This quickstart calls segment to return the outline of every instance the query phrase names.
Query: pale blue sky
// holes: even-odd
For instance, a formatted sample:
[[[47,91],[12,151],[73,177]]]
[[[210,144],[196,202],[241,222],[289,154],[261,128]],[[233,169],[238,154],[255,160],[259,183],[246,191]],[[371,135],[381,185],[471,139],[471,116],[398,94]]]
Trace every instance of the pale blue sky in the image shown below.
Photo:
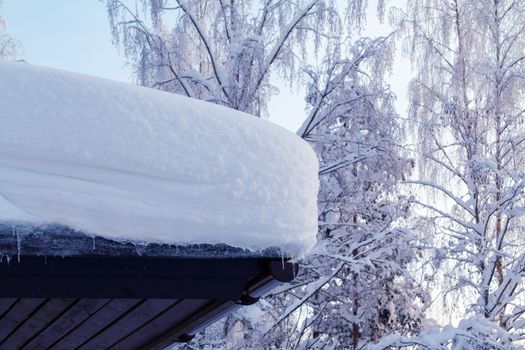
[[[64,0],[4,0],[3,15],[6,21],[8,32],[22,43],[24,50],[19,56],[30,63],[93,75],[121,81],[130,81],[130,71],[125,66],[125,60],[119,56],[117,50],[112,46],[105,4],[97,0],[84,0],[80,1]]]
[[[2,14],[7,24],[8,32],[22,43],[23,49],[19,57],[30,63],[127,82],[132,80],[130,69],[125,64],[125,60],[111,43],[111,39],[105,3],[97,0],[4,0]],[[275,82],[281,92],[272,98],[269,108],[270,120],[294,132],[298,129],[305,117],[303,96],[304,89],[292,94],[286,86]],[[408,76],[406,61],[395,65],[399,68],[391,79],[392,89],[399,96],[398,111],[401,115],[406,109],[406,103],[404,98]],[[372,36],[385,34],[389,27],[378,24],[373,15],[368,29],[364,34]]]

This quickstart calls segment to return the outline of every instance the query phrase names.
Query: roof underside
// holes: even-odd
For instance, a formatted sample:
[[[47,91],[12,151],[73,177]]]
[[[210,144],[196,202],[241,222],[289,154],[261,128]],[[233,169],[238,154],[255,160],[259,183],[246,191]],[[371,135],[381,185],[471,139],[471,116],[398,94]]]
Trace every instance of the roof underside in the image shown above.
[[[215,255],[213,246],[190,246],[186,253],[184,247],[166,246],[143,247],[138,250],[132,245],[97,238],[94,251],[92,238],[77,232],[73,239],[53,232],[38,231],[38,235],[21,235],[17,230],[6,232],[7,225],[0,226],[0,254],[4,254],[0,263],[0,349],[161,349],[176,341],[187,341],[197,332],[240,306],[253,303],[263,294],[283,282],[292,280],[297,273],[295,265],[278,258],[251,254],[245,251],[225,246],[216,247]],[[50,254],[64,242],[69,243],[69,254]]]
[[[0,320],[1,349],[161,349],[175,341],[188,339],[180,326],[200,313],[207,314],[231,307],[230,302],[190,299],[181,300],[175,299],[120,299],[26,298],[21,299],[4,298],[0,300],[0,310],[3,314]]]

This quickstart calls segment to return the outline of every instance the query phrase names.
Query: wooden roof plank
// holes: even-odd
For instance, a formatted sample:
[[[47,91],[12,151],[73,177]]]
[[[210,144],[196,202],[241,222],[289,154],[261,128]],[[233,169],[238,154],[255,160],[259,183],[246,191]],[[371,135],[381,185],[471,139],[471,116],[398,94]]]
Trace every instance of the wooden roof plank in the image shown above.
[[[175,304],[178,300],[162,299],[150,299],[145,301],[117,320],[101,331],[80,347],[79,350],[90,350],[107,349],[120,340],[124,338],[161,313]]]
[[[112,345],[110,349],[115,350],[141,349],[152,342],[152,340],[172,330],[182,323],[195,312],[195,310],[204,307],[210,303],[210,300],[192,299],[185,299],[164,310],[164,311],[124,338],[117,343]]]
[[[68,334],[82,322],[88,318],[109,302],[111,299],[79,299],[73,304],[58,318],[48,326],[28,343],[24,347],[25,350],[37,350],[46,349],[62,337]]]
[[[16,298],[0,298],[0,318],[2,318],[4,314],[8,312],[11,307],[16,303],[18,299]]]
[[[144,349],[153,350],[162,350],[178,341],[187,341],[192,339],[194,334],[194,330],[199,328],[202,325],[207,326],[217,320],[214,317],[223,315],[230,310],[237,308],[240,305],[232,301],[216,300],[210,300],[207,304],[200,308],[194,308],[190,316],[185,318],[183,322],[178,324],[160,335],[151,338],[150,342],[141,347]]]
[[[73,299],[49,299],[32,314],[30,318],[19,327],[2,343],[2,347],[8,349],[20,349],[33,338],[41,332],[45,327],[51,323],[73,304],[75,300]]]
[[[91,338],[93,336],[127,312],[138,304],[142,302],[142,299],[112,299],[95,313],[81,323],[66,335],[52,345],[52,348],[58,350],[60,349],[67,350],[75,349]]]
[[[19,299],[0,320],[0,349],[3,343],[7,338],[27,321],[40,306],[44,303],[46,299],[40,298],[33,298],[29,299]]]

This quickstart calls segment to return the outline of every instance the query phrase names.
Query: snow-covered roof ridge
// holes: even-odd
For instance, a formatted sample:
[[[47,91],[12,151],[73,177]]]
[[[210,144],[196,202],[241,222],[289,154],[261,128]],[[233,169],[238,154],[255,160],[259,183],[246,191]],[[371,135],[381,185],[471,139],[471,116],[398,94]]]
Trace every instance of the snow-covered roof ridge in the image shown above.
[[[97,78],[19,63],[0,61],[0,220],[63,224],[79,230],[117,239],[172,243],[221,243],[252,250],[280,247],[290,255],[301,255],[314,244],[317,228],[317,159],[308,144],[293,134],[269,122],[217,105],[155,90]]]

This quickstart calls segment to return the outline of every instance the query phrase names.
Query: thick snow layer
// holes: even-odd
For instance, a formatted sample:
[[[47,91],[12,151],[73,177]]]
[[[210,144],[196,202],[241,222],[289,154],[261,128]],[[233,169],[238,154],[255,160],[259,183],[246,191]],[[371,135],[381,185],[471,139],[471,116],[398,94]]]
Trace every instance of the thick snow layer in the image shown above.
[[[314,244],[317,228],[316,198],[318,185],[316,157],[308,144],[293,134],[269,122],[226,108],[200,101],[141,87],[26,64],[0,61],[0,220],[4,221],[64,224],[78,230],[115,239],[183,244],[192,243],[222,243],[255,251],[270,247],[279,247],[287,254],[300,255]]]

